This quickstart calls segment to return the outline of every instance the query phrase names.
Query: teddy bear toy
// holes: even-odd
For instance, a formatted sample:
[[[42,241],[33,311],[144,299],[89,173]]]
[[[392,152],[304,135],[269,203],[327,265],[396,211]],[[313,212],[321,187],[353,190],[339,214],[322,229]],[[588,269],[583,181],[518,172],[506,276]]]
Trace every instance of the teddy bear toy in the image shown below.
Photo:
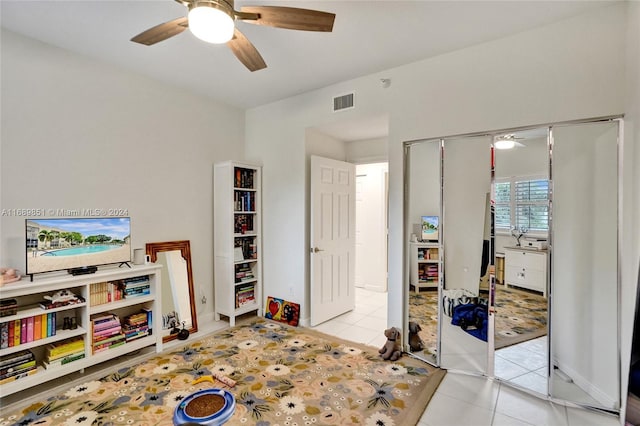
[[[413,352],[418,352],[424,349],[424,344],[422,340],[419,335],[419,331],[422,330],[419,324],[413,321],[409,321],[409,346]]]
[[[385,330],[384,334],[387,340],[383,347],[379,351],[381,357],[385,360],[389,360],[394,361],[400,358],[402,354],[401,351],[401,345],[400,338],[401,334],[399,328],[393,327]]]

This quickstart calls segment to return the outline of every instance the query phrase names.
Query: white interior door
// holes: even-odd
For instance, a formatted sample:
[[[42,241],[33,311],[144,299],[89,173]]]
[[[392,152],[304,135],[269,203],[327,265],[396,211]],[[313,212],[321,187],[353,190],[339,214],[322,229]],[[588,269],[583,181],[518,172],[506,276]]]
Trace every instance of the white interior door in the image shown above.
[[[355,304],[355,166],[349,163],[311,155],[311,207],[311,230],[310,234],[311,252],[310,268],[311,275],[310,324],[314,326],[353,309]]]

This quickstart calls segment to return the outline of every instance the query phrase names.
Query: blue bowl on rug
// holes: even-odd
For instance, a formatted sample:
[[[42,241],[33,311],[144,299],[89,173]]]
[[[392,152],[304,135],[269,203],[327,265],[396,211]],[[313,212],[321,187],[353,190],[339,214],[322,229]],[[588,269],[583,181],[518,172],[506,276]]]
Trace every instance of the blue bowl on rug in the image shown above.
[[[235,411],[235,398],[231,393],[225,390],[216,388],[197,391],[185,397],[175,409],[173,419],[174,425],[197,425],[214,426],[221,425],[228,421]]]

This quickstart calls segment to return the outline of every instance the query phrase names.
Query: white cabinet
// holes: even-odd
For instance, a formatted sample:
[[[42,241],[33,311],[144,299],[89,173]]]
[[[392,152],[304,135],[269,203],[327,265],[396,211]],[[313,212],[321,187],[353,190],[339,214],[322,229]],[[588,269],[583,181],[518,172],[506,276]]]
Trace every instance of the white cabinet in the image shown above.
[[[262,273],[261,250],[261,167],[249,164],[228,161],[214,165],[214,233],[215,317],[218,321],[221,315],[227,316],[231,326],[235,325],[235,317],[256,310],[258,316],[262,316]]]
[[[161,321],[160,306],[160,265],[143,265],[128,267],[106,267],[93,274],[72,276],[60,273],[36,277],[33,282],[25,280],[0,287],[0,299],[17,303],[17,308],[0,318],[0,328],[7,331],[10,325],[17,327],[22,324],[32,323],[30,330],[11,345],[8,341],[8,335],[2,337],[0,356],[5,364],[19,353],[29,350],[34,353],[37,368],[16,378],[10,378],[0,383],[0,394],[6,396],[116,357],[150,346],[155,345],[158,353],[162,348],[161,333],[157,332],[134,338],[129,335],[118,344],[94,353],[92,318],[114,313],[123,323],[125,317],[143,312],[152,320],[149,328]],[[83,342],[84,352],[81,358],[56,366],[44,367],[48,348],[52,345],[58,346],[74,338]],[[145,281],[144,292],[124,298],[119,295],[120,300],[104,303],[94,297],[97,289],[107,288],[109,284],[124,287],[129,280]],[[38,305],[45,301],[44,296],[49,296],[61,290],[67,290],[82,298],[83,302],[47,309]],[[50,320],[50,327],[36,331],[35,324]],[[82,352],[82,346],[73,352]]]
[[[412,242],[410,245],[410,285],[414,287],[415,291],[419,292],[421,288],[437,288],[438,286],[440,271],[439,247],[438,243],[428,243]]]
[[[505,284],[508,286],[516,286],[541,292],[546,298],[547,286],[547,250],[536,250],[513,247],[505,247]]]

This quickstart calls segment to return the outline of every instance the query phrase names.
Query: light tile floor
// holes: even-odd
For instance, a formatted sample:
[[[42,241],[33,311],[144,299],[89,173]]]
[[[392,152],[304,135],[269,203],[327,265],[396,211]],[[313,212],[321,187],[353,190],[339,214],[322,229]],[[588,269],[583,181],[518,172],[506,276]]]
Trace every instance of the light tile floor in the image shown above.
[[[555,404],[527,394],[511,387],[489,379],[456,373],[448,373],[433,396],[418,425],[423,426],[516,426],[536,425],[563,426],[616,426],[621,424],[618,417]],[[345,339],[377,347],[381,347],[386,342],[382,332],[387,326],[387,293],[372,292],[356,288],[356,307],[353,311],[314,327],[316,330]]]

